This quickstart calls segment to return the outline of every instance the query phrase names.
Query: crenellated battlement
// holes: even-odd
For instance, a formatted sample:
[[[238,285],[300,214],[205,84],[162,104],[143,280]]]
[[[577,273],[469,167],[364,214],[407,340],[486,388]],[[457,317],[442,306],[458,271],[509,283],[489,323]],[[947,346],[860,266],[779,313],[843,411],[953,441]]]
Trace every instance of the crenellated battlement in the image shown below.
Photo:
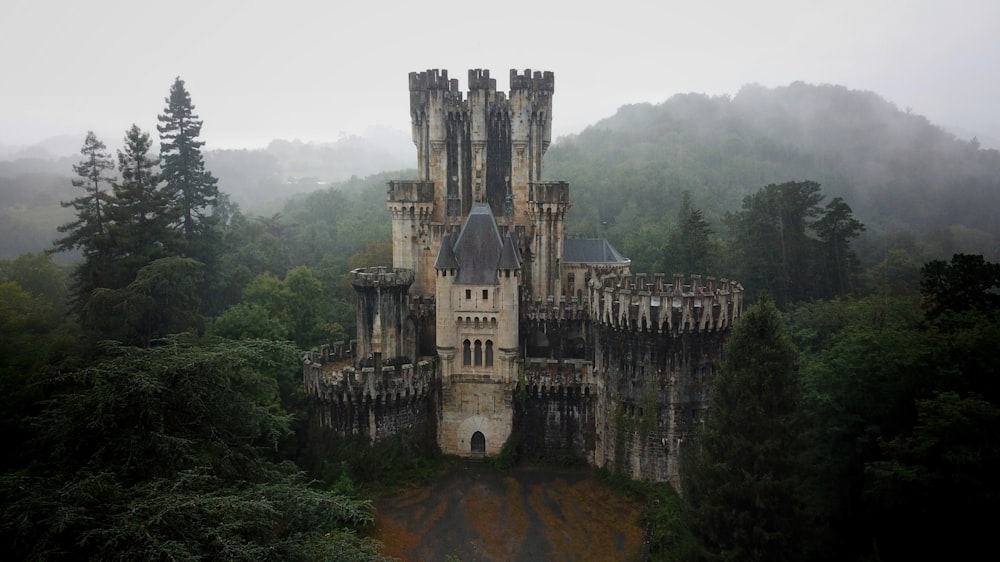
[[[365,287],[385,288],[396,287],[408,287],[413,283],[414,277],[414,272],[409,269],[403,269],[380,266],[381,267],[361,268],[350,271],[351,281],[352,285],[358,288]]]
[[[447,69],[430,69],[423,72],[409,72],[409,88],[411,92],[427,90],[443,90],[458,93],[458,83],[457,79],[449,80]]]
[[[387,195],[387,203],[426,203],[433,204],[435,196],[434,187],[434,182],[430,181],[402,180],[395,180],[388,182]]]
[[[554,92],[554,73],[550,71],[543,72],[539,71],[532,72],[530,69],[524,69],[523,75],[513,68],[510,72],[510,90],[529,90],[542,91],[550,93]]]
[[[634,277],[630,275],[608,275],[590,282],[590,318],[595,322],[618,329],[664,333],[719,331],[731,328],[741,315],[743,306],[743,287],[738,282],[695,275],[686,280],[680,275],[675,275],[672,284],[665,283],[665,274],[654,274],[652,284],[644,273]]]
[[[531,203],[562,203],[569,204],[569,184],[564,181],[550,181],[548,182],[532,182],[528,184],[528,201]]]
[[[564,295],[557,298],[549,296],[544,299],[538,298],[528,301],[523,301],[520,306],[521,318],[537,322],[557,322],[587,319],[590,312],[588,304],[568,300]]]
[[[306,391],[311,396],[324,402],[338,404],[359,404],[369,401],[377,403],[385,403],[421,399],[426,397],[435,380],[435,365],[428,361],[419,361],[416,365],[382,366],[378,372],[372,367],[357,369],[351,366],[344,366],[342,362],[323,363],[321,351],[314,349],[303,357],[303,380]]]
[[[523,376],[517,385],[530,389],[538,389],[536,393],[547,394],[550,390],[555,391],[566,388],[573,387],[582,389],[587,388],[593,389],[596,381],[592,360],[568,359],[559,360],[530,357],[525,359]]]
[[[469,90],[486,90],[490,92],[496,92],[496,80],[490,78],[489,69],[470,69],[468,72],[468,86]]]

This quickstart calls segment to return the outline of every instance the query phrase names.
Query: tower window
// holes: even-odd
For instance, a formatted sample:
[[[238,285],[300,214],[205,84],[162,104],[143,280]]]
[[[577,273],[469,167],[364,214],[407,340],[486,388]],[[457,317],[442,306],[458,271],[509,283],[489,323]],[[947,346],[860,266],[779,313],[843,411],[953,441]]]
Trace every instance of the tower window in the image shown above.
[[[470,366],[472,362],[471,360],[472,358],[471,353],[470,342],[467,338],[463,343],[463,365]]]
[[[493,343],[490,339],[486,341],[485,356],[485,367],[492,367],[494,362],[494,356]]]
[[[483,289],[482,292],[482,299],[485,300],[489,300],[489,293],[488,289]]]
[[[465,292],[465,299],[467,300],[471,300],[471,289],[466,289]]]
[[[475,343],[474,358],[474,362],[475,366],[482,366],[483,362],[483,354],[482,343],[480,340],[476,340]]]

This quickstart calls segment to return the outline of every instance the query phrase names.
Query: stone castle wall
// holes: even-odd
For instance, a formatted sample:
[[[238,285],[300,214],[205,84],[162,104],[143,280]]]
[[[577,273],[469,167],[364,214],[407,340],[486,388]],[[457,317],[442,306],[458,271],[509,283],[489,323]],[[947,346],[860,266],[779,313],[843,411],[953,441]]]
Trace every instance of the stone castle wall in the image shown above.
[[[437,415],[436,396],[437,382],[436,367],[433,362],[421,361],[416,364],[382,365],[357,369],[351,366],[351,359],[328,346],[324,346],[307,353],[302,362],[304,387],[310,398],[310,422],[318,428],[343,435],[364,435],[375,441],[406,430],[417,430],[434,421]]]

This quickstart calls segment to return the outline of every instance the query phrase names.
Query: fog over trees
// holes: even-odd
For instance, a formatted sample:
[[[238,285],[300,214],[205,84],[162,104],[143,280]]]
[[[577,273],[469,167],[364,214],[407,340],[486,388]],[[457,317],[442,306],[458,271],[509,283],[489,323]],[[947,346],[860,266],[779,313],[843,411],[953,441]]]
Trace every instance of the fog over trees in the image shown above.
[[[982,518],[1000,503],[995,476],[1000,466],[997,342],[1000,338],[1000,221],[1000,152],[956,136],[870,92],[798,83],[776,89],[750,85],[731,97],[684,93],[657,104],[631,105],[548,148],[545,178],[571,182],[570,234],[607,237],[632,263],[632,272],[699,273],[735,279],[760,298],[733,334],[702,434],[704,446],[691,461],[689,491],[682,499],[662,485],[645,488],[653,559],[906,560],[921,554],[966,558],[990,538]],[[373,520],[364,485],[428,472],[426,457],[398,442],[376,452],[365,443],[323,464],[303,440],[298,355],[310,347],[354,337],[355,317],[347,270],[391,263],[390,225],[384,202],[386,181],[416,175],[398,151],[349,137],[330,146],[278,140],[261,150],[204,150],[195,93],[180,78],[168,86],[157,133],[123,125],[112,150],[93,132],[78,140],[79,153],[69,158],[0,160],[0,419],[11,448],[0,466],[0,538],[14,559],[379,559],[378,547],[362,533]]]

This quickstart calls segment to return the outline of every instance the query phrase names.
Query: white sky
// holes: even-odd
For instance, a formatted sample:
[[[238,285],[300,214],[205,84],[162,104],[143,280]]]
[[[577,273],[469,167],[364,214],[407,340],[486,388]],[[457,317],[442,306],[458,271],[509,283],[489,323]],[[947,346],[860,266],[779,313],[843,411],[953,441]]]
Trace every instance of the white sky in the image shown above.
[[[375,126],[409,131],[408,72],[442,67],[465,88],[468,68],[488,68],[505,92],[511,67],[555,72],[554,135],[574,133],[630,102],[662,102],[675,93],[735,94],[744,83],[780,86],[799,80],[870,90],[939,124],[990,137],[1000,137],[1000,2],[996,0],[802,0],[774,1],[684,0],[550,1],[290,0],[4,0],[0,5],[0,144],[28,144],[59,134],[82,134],[89,129],[121,136],[133,122],[155,135],[156,120],[175,75],[184,79],[204,126],[202,134],[209,148],[261,146],[271,139],[331,140]]]

